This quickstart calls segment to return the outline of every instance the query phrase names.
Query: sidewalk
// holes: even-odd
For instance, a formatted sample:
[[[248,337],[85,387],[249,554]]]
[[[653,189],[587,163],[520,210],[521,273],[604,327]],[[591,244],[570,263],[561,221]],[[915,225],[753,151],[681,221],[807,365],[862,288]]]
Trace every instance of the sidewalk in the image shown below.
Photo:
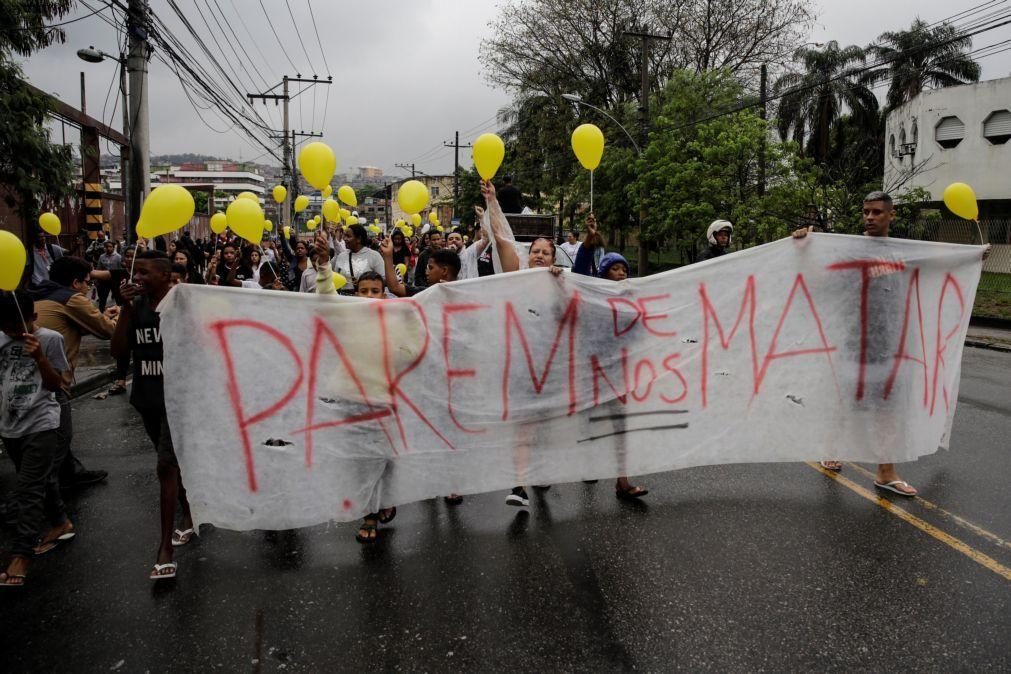
[[[113,381],[115,372],[115,361],[111,355],[109,341],[99,339],[89,335],[82,338],[75,374],[75,380],[71,389],[71,397],[76,398],[101,388],[107,387]]]
[[[1001,351],[1011,352],[1011,329],[970,325],[967,334],[966,345],[980,348],[984,348]]]

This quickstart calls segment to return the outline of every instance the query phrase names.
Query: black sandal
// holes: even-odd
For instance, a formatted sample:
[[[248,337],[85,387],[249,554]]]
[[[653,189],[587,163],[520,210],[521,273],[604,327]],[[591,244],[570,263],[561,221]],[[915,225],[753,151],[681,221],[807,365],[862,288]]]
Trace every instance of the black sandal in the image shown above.
[[[444,496],[444,501],[449,505],[458,505],[462,504],[463,500],[463,496],[459,495],[452,495],[450,496]]]
[[[630,486],[626,489],[616,489],[616,496],[618,499],[631,500],[635,500],[645,496],[649,493],[648,489],[637,486]]]
[[[380,510],[378,517],[378,522],[382,524],[387,524],[395,518],[397,514],[397,507],[391,507],[391,508]]]
[[[361,543],[372,543],[376,541],[378,537],[377,526],[377,521],[375,520],[365,519],[356,534],[356,539]],[[363,536],[363,531],[366,534]]]

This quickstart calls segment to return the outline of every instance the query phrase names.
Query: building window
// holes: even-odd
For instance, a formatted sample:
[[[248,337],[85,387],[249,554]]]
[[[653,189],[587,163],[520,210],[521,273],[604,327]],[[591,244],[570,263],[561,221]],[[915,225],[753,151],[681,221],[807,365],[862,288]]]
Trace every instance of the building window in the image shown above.
[[[912,121],[911,132],[911,142],[915,147],[918,142],[918,127],[917,122],[915,119]]]
[[[984,121],[983,130],[983,135],[991,144],[1000,145],[1007,143],[1011,138],[1011,111],[1005,110],[993,111]]]
[[[431,194],[432,198],[437,198],[439,195],[439,187],[437,186],[433,186],[429,189],[431,189]]]
[[[948,116],[942,118],[938,123],[935,129],[935,138],[937,142],[942,148],[949,149],[956,147],[964,137],[965,125],[957,116]]]
[[[896,150],[895,137],[893,133],[889,138],[889,153],[892,158],[897,156]]]

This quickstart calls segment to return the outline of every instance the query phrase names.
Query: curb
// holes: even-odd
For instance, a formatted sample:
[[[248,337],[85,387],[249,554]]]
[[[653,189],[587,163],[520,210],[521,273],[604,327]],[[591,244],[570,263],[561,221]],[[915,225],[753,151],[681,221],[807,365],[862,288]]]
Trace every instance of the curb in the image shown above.
[[[965,345],[967,346],[984,349],[1008,353],[1011,353],[1011,345],[1007,344],[971,339],[965,339]]]
[[[83,396],[111,383],[115,379],[116,365],[111,365],[75,382],[71,387],[70,398],[75,399]]]

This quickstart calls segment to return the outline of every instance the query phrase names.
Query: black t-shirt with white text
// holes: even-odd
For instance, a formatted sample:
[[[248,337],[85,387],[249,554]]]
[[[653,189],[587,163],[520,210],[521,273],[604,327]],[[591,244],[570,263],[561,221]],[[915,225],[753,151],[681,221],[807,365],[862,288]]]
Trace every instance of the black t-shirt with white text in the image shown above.
[[[160,316],[154,309],[147,297],[141,296],[134,300],[133,317],[130,334],[130,348],[133,361],[133,382],[130,401],[133,406],[139,409],[164,409],[163,372],[163,347],[160,330]]]

